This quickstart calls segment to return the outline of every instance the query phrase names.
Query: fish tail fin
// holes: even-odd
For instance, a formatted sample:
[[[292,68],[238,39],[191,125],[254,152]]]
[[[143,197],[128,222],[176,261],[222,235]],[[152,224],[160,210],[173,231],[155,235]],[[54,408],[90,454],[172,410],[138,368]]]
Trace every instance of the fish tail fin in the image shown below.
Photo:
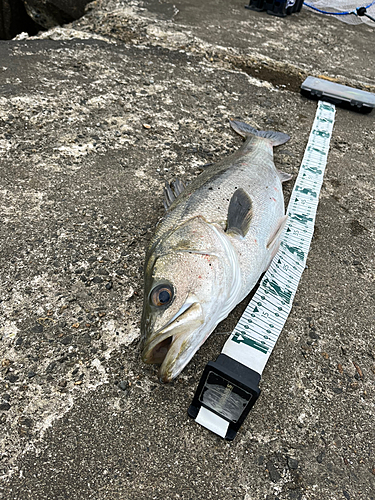
[[[261,137],[268,140],[273,146],[277,146],[283,144],[289,140],[290,136],[286,134],[280,132],[268,131],[260,131],[243,122],[230,119],[230,124],[233,129],[234,130],[243,137],[246,138],[253,136]]]

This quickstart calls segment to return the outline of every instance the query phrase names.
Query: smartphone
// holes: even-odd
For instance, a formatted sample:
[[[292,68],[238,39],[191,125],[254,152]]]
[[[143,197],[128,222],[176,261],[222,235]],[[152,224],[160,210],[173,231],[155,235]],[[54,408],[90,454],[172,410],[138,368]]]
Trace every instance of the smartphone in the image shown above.
[[[314,99],[323,100],[346,108],[364,113],[369,113],[375,106],[375,94],[365,91],[343,85],[323,79],[310,76],[301,84],[301,93],[307,97]]]

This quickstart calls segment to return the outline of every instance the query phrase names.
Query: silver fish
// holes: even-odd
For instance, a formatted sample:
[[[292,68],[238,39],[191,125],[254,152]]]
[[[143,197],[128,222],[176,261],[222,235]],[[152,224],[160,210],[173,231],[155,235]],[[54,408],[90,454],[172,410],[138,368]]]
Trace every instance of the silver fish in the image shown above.
[[[160,364],[159,377],[162,382],[169,382],[179,374],[215,328],[252,289],[263,272],[267,270],[279,247],[281,234],[286,220],[281,182],[289,180],[292,176],[276,170],[273,160],[273,147],[285,143],[290,136],[277,132],[256,130],[245,123],[231,120],[231,127],[246,139],[242,147],[236,152],[219,163],[209,167],[185,188],[180,180],[165,186],[165,204],[167,212],[157,227],[146,254],[144,280],[144,300],[141,331],[145,341],[142,355],[144,362]]]

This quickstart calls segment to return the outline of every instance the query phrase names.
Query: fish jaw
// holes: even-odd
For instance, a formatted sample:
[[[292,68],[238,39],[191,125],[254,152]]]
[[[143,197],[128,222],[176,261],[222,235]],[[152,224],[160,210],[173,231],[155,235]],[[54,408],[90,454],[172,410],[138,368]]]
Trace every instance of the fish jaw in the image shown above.
[[[182,308],[182,312],[162,329],[156,332],[148,338],[144,347],[142,358],[145,363],[156,363],[161,362],[159,373],[159,377],[160,381],[165,383],[170,381],[177,377],[199,348],[206,338],[203,330],[208,330],[204,327],[204,316],[202,307],[199,302],[193,302],[192,304]]]

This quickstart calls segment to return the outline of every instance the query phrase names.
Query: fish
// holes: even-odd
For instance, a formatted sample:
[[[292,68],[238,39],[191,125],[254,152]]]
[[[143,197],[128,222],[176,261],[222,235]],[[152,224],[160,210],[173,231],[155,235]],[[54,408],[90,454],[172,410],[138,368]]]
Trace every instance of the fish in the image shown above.
[[[166,213],[157,226],[146,252],[144,268],[144,296],[141,329],[143,344],[142,360],[146,363],[160,365],[158,376],[162,383],[170,382],[178,376],[220,322],[225,319],[235,306],[247,296],[270,265],[279,248],[280,238],[287,221],[281,183],[291,179],[291,175],[277,170],[273,160],[273,147],[283,144],[291,138],[282,132],[260,131],[241,121],[230,120],[230,125],[244,140],[241,148],[218,163],[209,166],[187,186],[179,178],[164,187]]]

